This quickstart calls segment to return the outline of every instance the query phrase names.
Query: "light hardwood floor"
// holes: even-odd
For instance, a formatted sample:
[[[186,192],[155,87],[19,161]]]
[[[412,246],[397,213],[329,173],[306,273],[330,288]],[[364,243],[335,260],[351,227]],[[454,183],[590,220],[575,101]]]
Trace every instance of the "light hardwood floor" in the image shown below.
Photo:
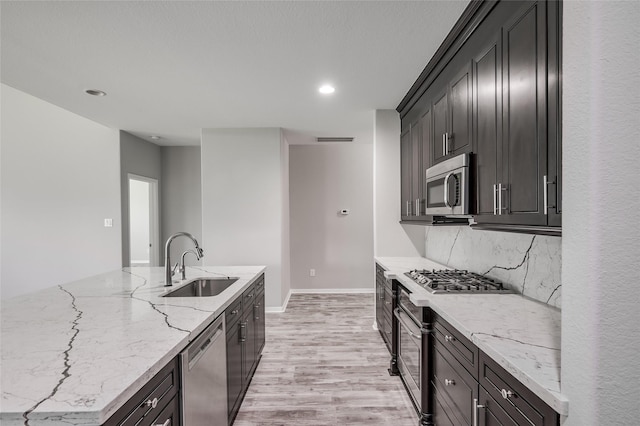
[[[378,332],[372,329],[374,318],[374,294],[297,294],[292,295],[285,313],[266,313],[266,343],[263,355],[235,422],[234,426],[263,425],[370,425],[417,426],[418,418],[399,377],[390,377],[387,371],[390,356]]]

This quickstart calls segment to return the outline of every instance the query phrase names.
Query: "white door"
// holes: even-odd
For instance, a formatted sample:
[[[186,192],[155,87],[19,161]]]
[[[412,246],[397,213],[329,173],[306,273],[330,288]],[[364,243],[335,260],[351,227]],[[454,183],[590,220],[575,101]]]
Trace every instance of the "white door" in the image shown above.
[[[129,174],[129,237],[130,266],[158,266],[158,242],[159,238],[158,221],[158,209],[157,180],[133,175]]]

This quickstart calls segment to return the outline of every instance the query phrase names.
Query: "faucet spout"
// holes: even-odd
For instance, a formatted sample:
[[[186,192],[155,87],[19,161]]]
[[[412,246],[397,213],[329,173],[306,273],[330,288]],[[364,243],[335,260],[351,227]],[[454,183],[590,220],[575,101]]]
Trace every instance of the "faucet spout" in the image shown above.
[[[173,272],[171,267],[170,250],[171,242],[176,238],[182,236],[186,237],[191,239],[194,244],[195,248],[195,254],[198,260],[203,256],[203,250],[196,239],[192,234],[185,232],[179,232],[170,236],[167,240],[165,246],[165,286],[172,286],[172,280]]]

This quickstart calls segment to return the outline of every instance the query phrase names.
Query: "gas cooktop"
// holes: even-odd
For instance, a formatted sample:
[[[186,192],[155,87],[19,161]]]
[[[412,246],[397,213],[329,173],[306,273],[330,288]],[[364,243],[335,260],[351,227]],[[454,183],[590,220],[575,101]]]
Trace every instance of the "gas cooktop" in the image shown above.
[[[464,270],[412,270],[404,274],[424,288],[432,293],[482,293],[486,294],[497,293],[512,293],[512,291],[503,287],[503,284],[485,276]]]

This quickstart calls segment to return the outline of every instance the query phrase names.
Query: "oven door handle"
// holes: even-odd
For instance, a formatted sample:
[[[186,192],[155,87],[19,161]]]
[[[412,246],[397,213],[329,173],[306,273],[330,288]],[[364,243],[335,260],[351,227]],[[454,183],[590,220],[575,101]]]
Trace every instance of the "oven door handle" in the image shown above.
[[[394,315],[398,320],[403,327],[408,332],[410,336],[418,340],[422,340],[422,335],[420,329],[414,325],[410,318],[408,323],[403,317],[409,317],[405,313],[400,310],[400,308],[396,308],[394,311]]]

